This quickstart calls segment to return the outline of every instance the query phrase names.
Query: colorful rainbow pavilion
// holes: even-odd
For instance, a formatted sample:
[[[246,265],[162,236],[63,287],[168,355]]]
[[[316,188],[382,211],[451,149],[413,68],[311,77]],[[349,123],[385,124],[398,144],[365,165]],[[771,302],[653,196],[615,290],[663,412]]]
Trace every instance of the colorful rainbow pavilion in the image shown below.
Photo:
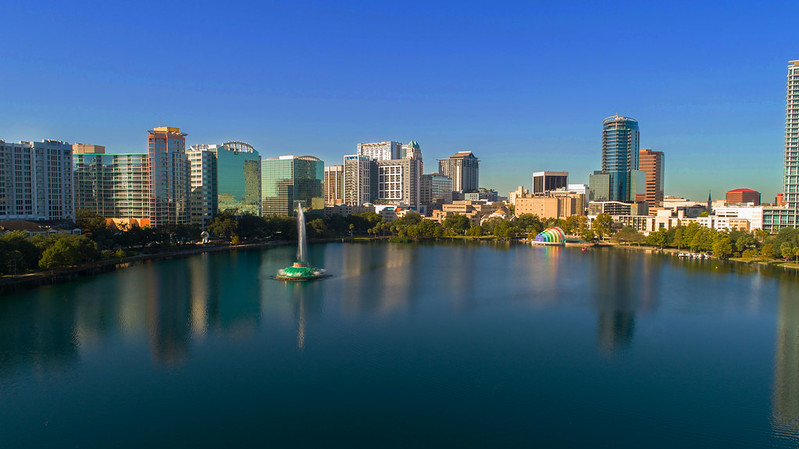
[[[562,229],[558,227],[549,227],[535,237],[534,244],[547,245],[564,245],[565,241],[565,235]]]

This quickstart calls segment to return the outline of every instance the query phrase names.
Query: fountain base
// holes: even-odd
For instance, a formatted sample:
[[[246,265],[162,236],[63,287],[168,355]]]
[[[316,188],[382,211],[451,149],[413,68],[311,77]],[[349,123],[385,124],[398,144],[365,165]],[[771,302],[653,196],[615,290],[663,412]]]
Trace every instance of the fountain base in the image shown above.
[[[295,281],[306,281],[318,279],[326,277],[325,270],[320,268],[310,266],[306,263],[302,262],[295,262],[292,266],[279,270],[275,278],[280,280]]]

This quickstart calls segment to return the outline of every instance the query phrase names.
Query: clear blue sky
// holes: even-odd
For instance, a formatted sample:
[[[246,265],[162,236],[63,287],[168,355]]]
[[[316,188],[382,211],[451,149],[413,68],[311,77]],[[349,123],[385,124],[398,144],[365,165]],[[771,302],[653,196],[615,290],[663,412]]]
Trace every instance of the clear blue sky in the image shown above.
[[[642,146],[666,152],[666,193],[704,199],[711,188],[716,198],[730,188],[747,187],[762,191],[767,202],[781,189],[784,142],[785,85],[788,60],[799,59],[799,2],[539,2],[518,5],[498,2],[301,2],[192,2],[181,6],[157,2],[5,2],[0,11],[3,23],[0,53],[0,138],[7,141],[53,139],[106,145],[109,152],[140,152],[146,150],[146,130],[161,124],[183,128],[189,144],[242,140],[254,144],[265,158],[285,154],[313,154],[333,165],[355,150],[356,143],[385,140],[419,141],[425,158],[425,172],[434,171],[437,159],[467,148],[481,158],[481,184],[505,193],[520,184],[529,187],[531,171],[569,170],[572,182],[587,182],[589,172],[600,167],[602,119],[617,113],[639,120]]]

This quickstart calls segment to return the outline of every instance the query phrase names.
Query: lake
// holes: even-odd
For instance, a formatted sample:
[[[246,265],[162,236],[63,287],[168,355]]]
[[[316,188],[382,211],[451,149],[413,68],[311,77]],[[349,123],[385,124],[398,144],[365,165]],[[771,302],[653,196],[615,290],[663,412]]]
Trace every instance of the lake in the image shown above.
[[[795,447],[799,444],[799,281],[793,272],[715,261],[681,260],[676,257],[616,249],[541,248],[515,244],[458,242],[437,244],[336,243],[309,245],[309,262],[326,268],[332,277],[308,283],[284,283],[271,277],[294,260],[293,246],[210,254],[143,264],[110,273],[0,297],[0,447],[194,447],[612,447],[616,448]]]

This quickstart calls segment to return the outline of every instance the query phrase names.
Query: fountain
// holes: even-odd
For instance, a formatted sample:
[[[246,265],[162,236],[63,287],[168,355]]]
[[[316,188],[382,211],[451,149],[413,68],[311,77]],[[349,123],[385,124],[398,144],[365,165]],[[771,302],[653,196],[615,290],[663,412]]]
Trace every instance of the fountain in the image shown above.
[[[318,279],[326,276],[325,270],[320,268],[309,266],[306,260],[306,256],[307,250],[305,220],[303,210],[300,203],[298,206],[297,218],[298,232],[298,244],[296,261],[292,266],[279,270],[275,277],[280,280],[303,281]]]

